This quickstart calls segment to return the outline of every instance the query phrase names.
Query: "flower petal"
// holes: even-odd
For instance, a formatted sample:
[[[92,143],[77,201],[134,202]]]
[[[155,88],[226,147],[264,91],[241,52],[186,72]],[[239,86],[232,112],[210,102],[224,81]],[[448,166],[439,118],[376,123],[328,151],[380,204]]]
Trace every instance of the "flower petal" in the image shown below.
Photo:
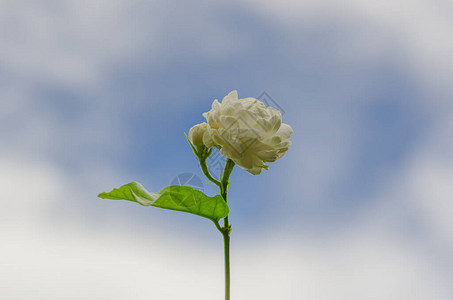
[[[277,135],[278,135],[283,139],[287,139],[292,135],[293,131],[293,129],[288,124],[282,123],[276,134]]]

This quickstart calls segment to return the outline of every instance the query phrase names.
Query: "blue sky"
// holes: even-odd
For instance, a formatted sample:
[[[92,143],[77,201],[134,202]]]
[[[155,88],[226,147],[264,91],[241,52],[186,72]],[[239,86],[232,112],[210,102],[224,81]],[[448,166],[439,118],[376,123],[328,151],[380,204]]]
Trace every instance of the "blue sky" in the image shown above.
[[[4,209],[0,214],[0,267],[0,295],[8,299],[176,299],[183,296],[195,299],[222,299],[223,280],[221,239],[211,223],[195,216],[95,198],[98,193],[136,179],[153,192],[165,187],[179,174],[190,172],[203,178],[183,134],[200,121],[214,99],[222,99],[229,91],[237,89],[240,97],[256,97],[265,91],[284,109],[283,121],[293,126],[292,146],[286,155],[257,177],[236,167],[231,177],[230,208],[233,227],[233,299],[451,299],[452,257],[453,142],[452,133],[453,25],[449,1],[288,1],[280,2],[247,0],[224,3],[208,1],[181,3],[173,1],[39,1],[25,5],[14,0],[0,3],[0,159]],[[215,189],[204,182],[205,193],[214,194]]]

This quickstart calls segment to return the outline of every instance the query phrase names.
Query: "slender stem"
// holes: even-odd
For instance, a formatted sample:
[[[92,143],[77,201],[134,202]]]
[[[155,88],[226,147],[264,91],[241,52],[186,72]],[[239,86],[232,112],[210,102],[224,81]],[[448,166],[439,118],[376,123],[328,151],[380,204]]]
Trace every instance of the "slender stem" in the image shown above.
[[[223,233],[224,245],[224,253],[225,273],[225,300],[230,300],[230,239],[229,232],[225,232]]]
[[[206,163],[206,159],[200,159],[200,166],[202,171],[207,178],[216,185],[220,187],[221,186],[221,182],[212,177],[212,176],[209,171]]]
[[[219,230],[223,237],[224,243],[224,253],[225,275],[225,300],[230,300],[230,240],[231,226],[229,222],[228,216],[224,218],[223,227],[221,227],[218,221],[213,221],[217,229]],[[223,174],[221,181],[219,181],[212,177],[207,167],[206,163],[206,159],[201,157],[197,155],[199,159],[201,169],[206,177],[212,182],[219,187],[220,193],[226,203],[227,201],[227,195],[229,187],[229,178],[235,165],[235,164],[231,159],[227,159],[224,169]],[[196,153],[195,149],[193,153]]]
[[[219,223],[218,221],[214,221],[213,219],[213,222],[218,230],[219,230],[219,232],[223,234],[222,229],[222,228]]]
[[[221,192],[225,193],[224,198],[226,202],[226,195],[228,191],[229,179],[235,165],[235,164],[231,159],[227,159],[226,163],[225,164],[222,180],[223,190],[222,188]]]
[[[219,231],[220,231],[223,237],[224,243],[224,254],[225,276],[225,300],[230,300],[230,237],[229,232],[230,234],[230,229],[228,225],[228,218],[224,218],[227,220],[224,220],[226,227],[221,227],[219,223],[215,220],[214,223]]]
[[[230,238],[231,226],[229,225],[229,221],[228,216],[224,218],[224,223],[221,232],[223,236],[224,242],[224,252],[225,274],[225,300],[230,300]],[[221,180],[221,184],[219,187],[223,199],[227,202],[227,196],[229,185],[229,178],[234,167],[235,163],[231,159],[227,159],[224,169],[223,175]]]

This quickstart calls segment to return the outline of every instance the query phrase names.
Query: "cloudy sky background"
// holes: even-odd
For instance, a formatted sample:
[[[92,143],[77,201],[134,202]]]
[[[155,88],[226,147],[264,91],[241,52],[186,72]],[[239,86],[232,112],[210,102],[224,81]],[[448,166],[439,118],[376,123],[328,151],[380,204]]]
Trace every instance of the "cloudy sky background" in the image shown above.
[[[238,168],[233,171],[230,197],[232,232],[232,299],[453,299],[453,252],[453,5],[449,0],[391,1],[230,1],[226,3],[199,0],[193,2],[104,0],[76,1],[7,1],[0,1],[0,181],[2,191],[0,217],[0,298],[5,299],[223,299],[223,253],[221,237],[209,221],[191,215],[143,207],[127,202],[96,199],[96,194],[136,179],[154,192],[170,184],[177,174],[192,172],[203,178],[183,134],[203,120],[201,113],[209,110],[212,101],[237,88],[240,97],[256,97],[265,91],[284,109],[284,122],[295,128],[290,151],[261,175],[255,177]],[[212,195],[216,191],[205,182],[204,191]]]

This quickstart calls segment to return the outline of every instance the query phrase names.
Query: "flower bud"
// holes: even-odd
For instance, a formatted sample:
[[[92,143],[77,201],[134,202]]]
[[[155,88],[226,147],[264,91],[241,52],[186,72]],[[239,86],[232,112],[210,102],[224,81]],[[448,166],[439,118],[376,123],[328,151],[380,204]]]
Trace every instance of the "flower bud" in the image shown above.
[[[203,140],[203,136],[207,129],[207,123],[201,123],[192,127],[189,132],[189,139],[195,147],[196,146],[204,146]]]

